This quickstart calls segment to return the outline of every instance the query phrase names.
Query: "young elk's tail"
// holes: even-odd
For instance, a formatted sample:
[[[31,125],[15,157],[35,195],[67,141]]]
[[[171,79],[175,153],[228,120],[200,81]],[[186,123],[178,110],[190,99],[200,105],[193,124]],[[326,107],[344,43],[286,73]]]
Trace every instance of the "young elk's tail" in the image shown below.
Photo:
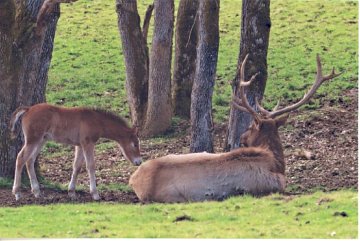
[[[12,114],[10,122],[11,134],[11,138],[14,139],[18,134],[19,133],[15,133],[15,128],[16,124],[20,117],[30,109],[30,107],[25,107],[21,106],[23,107],[18,107]]]

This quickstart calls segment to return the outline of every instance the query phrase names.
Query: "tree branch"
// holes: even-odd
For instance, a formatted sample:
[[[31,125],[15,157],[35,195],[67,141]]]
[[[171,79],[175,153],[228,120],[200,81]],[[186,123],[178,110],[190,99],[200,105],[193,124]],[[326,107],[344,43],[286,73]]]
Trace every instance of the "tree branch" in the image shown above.
[[[148,30],[150,22],[151,16],[152,16],[152,12],[154,8],[154,4],[152,4],[148,6],[145,16],[142,30],[143,37],[145,41],[147,40]]]
[[[39,11],[38,15],[37,16],[37,20],[35,30],[36,35],[41,36],[42,32],[43,33],[46,26],[46,20],[48,15],[54,11],[54,8],[56,4],[65,3],[71,3],[76,1],[78,0],[45,0],[42,6]]]

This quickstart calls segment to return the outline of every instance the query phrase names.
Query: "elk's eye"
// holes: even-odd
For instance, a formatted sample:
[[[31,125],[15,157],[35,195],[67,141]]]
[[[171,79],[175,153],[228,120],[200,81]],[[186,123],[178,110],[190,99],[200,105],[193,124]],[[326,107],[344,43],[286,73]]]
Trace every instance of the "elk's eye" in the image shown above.
[[[135,147],[139,146],[138,145],[138,144],[134,142],[133,145]]]

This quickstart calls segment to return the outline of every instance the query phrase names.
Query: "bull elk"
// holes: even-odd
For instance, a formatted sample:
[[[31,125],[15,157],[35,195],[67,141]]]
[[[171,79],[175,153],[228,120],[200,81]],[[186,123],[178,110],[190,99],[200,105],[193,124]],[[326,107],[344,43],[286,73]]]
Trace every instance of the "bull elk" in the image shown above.
[[[315,82],[311,88],[299,102],[279,110],[267,111],[256,102],[258,113],[249,105],[244,89],[250,85],[257,75],[253,75],[249,81],[244,82],[244,70],[248,55],[240,67],[240,80],[239,87],[240,97],[234,96],[233,103],[235,107],[252,115],[253,121],[248,129],[241,137],[241,142],[244,147],[236,149],[226,153],[197,153],[177,155],[169,155],[148,161],[142,164],[130,178],[129,182],[139,199],[143,202],[182,202],[212,200],[222,200],[227,197],[246,193],[258,196],[276,192],[283,192],[286,186],[284,154],[278,130],[280,126],[284,125],[288,117],[286,114],[298,108],[304,104],[311,98],[322,83],[339,75],[333,70],[331,74],[323,77],[320,59],[317,55],[317,73]]]

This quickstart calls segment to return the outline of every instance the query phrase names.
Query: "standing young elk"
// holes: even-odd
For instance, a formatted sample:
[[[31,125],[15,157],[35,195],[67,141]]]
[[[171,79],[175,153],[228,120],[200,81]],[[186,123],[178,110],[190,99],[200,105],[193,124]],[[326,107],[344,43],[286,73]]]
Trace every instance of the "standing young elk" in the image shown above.
[[[75,158],[73,164],[73,171],[70,183],[68,189],[70,197],[75,197],[75,188],[78,174],[85,159],[90,182],[90,192],[94,200],[99,200],[100,197],[96,188],[94,149],[96,143],[99,138],[106,138],[118,142],[120,148],[126,159],[130,161],[135,165],[140,165],[142,161],[140,155],[139,140],[137,134],[137,128],[129,128],[125,120],[113,113],[98,109],[82,108],[69,108],[57,107],[43,103],[28,107],[19,107],[12,115],[10,125],[13,137],[15,137],[15,124],[23,114],[22,123],[22,128],[24,135],[25,143],[18,155],[16,161],[16,166],[13,189],[13,193],[18,201],[20,197],[21,173],[25,163],[31,184],[32,191],[35,197],[39,197],[40,193],[39,184],[34,169],[34,163],[44,143],[49,140],[53,140],[60,143],[75,145]]]
[[[317,73],[315,83],[307,94],[297,103],[279,110],[267,111],[257,103],[260,115],[249,105],[244,90],[256,78],[255,74],[248,82],[244,82],[244,71],[247,55],[240,68],[240,98],[234,96],[233,105],[238,108],[251,114],[254,120],[250,127],[241,137],[241,142],[245,147],[236,149],[226,153],[211,154],[207,153],[198,153],[178,155],[169,155],[148,161],[142,164],[130,178],[129,182],[140,200],[144,202],[182,202],[212,200],[221,200],[230,196],[246,193],[254,195],[263,195],[275,192],[283,192],[286,184],[285,171],[285,164],[282,146],[278,131],[279,127],[285,124],[289,115],[283,115],[298,108],[308,101],[322,83],[339,75],[334,72],[327,76],[322,76],[322,70],[319,56],[317,56]]]

